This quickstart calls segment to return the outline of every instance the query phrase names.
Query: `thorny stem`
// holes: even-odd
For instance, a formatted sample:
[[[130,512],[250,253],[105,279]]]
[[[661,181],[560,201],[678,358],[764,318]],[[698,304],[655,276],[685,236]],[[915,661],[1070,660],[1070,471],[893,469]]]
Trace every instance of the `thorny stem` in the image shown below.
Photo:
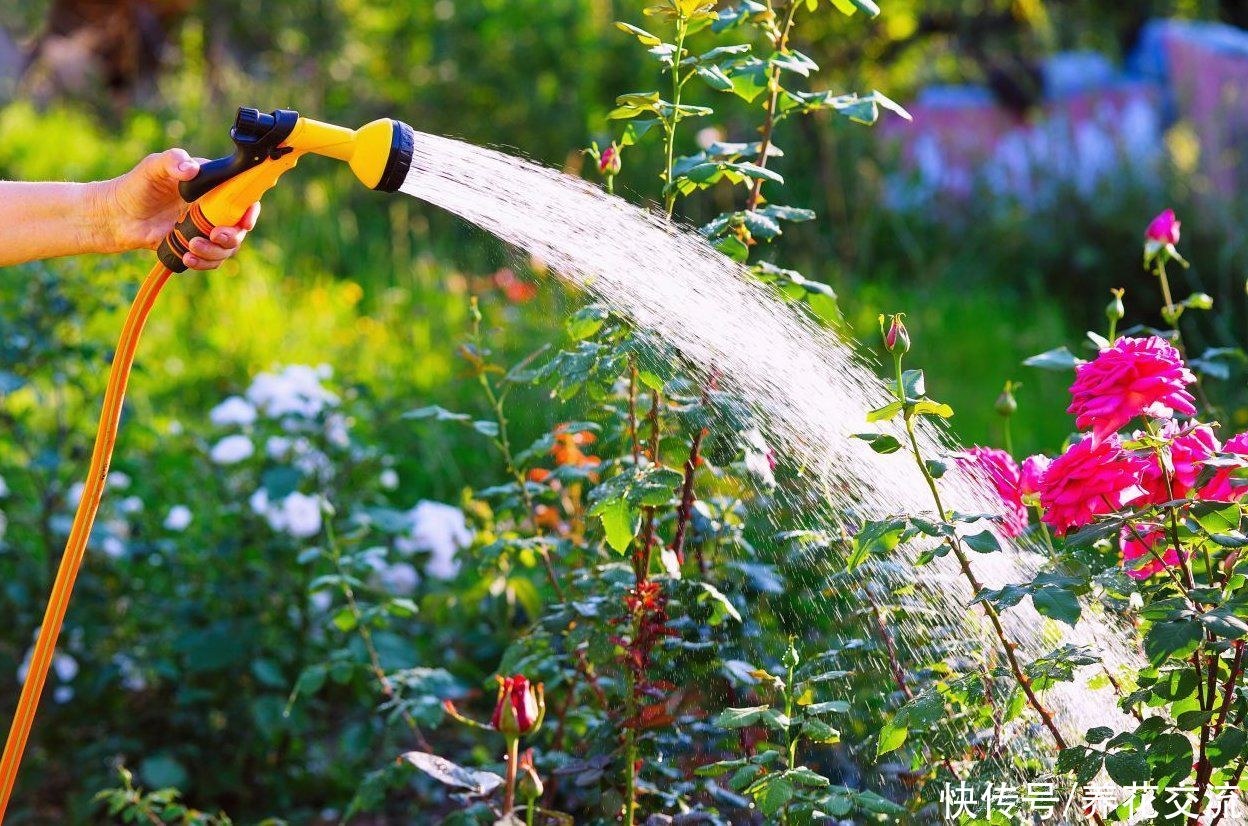
[[[706,428],[699,428],[692,438],[690,452],[685,464],[677,522],[672,548],[678,559],[682,556],[694,502],[694,479],[697,468],[700,462],[700,451],[706,432]]]
[[[634,570],[636,582],[639,584],[647,579],[651,563],[651,554],[655,536],[656,509],[652,506],[646,506],[643,510],[645,520],[640,543],[634,554]],[[661,403],[661,396],[657,390],[651,390],[651,407],[648,414],[648,419],[650,427],[649,448],[651,462],[657,466],[660,460],[660,431],[659,410]]]
[[[914,698],[913,690],[909,686],[897,652],[895,640],[884,621],[880,607],[869,586],[863,588],[864,594],[872,612],[876,633],[884,644],[891,674],[899,690],[908,702]],[[954,778],[961,779],[949,757],[941,757],[942,764]]]
[[[638,750],[636,733],[639,714],[636,696],[637,684],[635,670],[630,665],[627,669],[626,704],[628,719],[625,730],[626,790],[626,798],[624,823],[628,826],[633,826],[635,819],[638,774],[637,772]],[[641,632],[642,614],[638,612],[633,616],[632,631],[632,639],[634,643],[639,639]]]
[[[635,357],[630,357],[629,363],[630,367],[628,403],[628,422],[631,441],[631,450],[634,468],[638,466],[640,461],[640,443],[637,424],[637,393],[638,371]]]
[[[374,643],[372,635],[357,601],[348,576],[342,565],[341,549],[330,518],[325,519],[326,543],[341,584],[341,589],[354,621],[354,625],[369,657],[369,667],[378,683],[383,695],[392,703],[399,699],[392,683],[381,664],[380,655]],[[432,747],[426,740],[416,720],[406,709],[400,709],[401,717],[414,735],[421,750],[432,753]]]
[[[779,81],[781,71],[778,66],[772,65],[769,70],[768,79],[769,96],[763,125],[759,151],[755,164],[762,168],[766,168],[778,108],[780,88]],[[790,0],[783,25],[777,30],[773,43],[777,52],[787,52],[787,43],[797,8],[800,4],[800,0]],[[760,202],[763,183],[763,178],[756,178],[745,207],[746,211],[754,211]]]
[[[1046,707],[1042,704],[1016,655],[1017,644],[1010,640],[1006,633],[997,610],[986,600],[980,603],[983,612],[990,622],[1004,652],[1016,682],[1022,690],[1028,702],[1040,717],[1043,724],[1050,733],[1059,750],[1066,750],[1067,743]],[[932,494],[939,518],[944,522],[949,522],[948,513],[945,509],[936,484],[923,458],[915,430],[912,416],[907,412],[903,412],[904,419],[911,451]],[[954,535],[946,540],[973,592],[977,595],[984,589],[971,567],[968,557],[959,539]],[[902,377],[900,354],[894,354],[897,383],[896,390],[898,399],[904,408],[907,404]],[[1101,818],[1096,817],[1097,823],[1101,822]]]

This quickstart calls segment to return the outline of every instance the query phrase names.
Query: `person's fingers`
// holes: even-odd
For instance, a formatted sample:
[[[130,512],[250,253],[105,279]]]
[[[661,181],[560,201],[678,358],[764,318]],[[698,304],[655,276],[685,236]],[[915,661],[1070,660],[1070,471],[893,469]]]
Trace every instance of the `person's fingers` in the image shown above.
[[[180,148],[173,148],[159,154],[161,171],[169,177],[179,181],[189,180],[195,176],[199,169],[200,162],[193,158],[184,150]]]
[[[231,256],[235,251],[236,247],[225,247],[211,242],[203,238],[196,238],[191,240],[189,247],[191,252],[198,258],[207,261],[220,262]]]
[[[244,214],[237,225],[240,228],[245,232],[255,228],[261,209],[261,204],[257,202],[251,205]]]
[[[246,234],[246,231],[235,227],[216,227],[210,234],[209,238],[212,244],[228,250],[234,250],[238,248]]]
[[[196,270],[203,271],[216,269],[220,265],[221,261],[217,260],[206,260],[190,252],[183,256],[183,261],[187,267]]]

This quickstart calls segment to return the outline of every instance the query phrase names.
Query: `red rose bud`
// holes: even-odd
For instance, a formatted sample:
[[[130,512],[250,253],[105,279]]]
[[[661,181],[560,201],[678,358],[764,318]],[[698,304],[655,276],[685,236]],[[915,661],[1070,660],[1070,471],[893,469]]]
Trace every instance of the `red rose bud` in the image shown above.
[[[605,176],[613,176],[619,173],[622,167],[622,162],[620,150],[616,143],[612,142],[609,146],[604,149],[601,155],[599,163],[599,172]]]
[[[1148,226],[1145,233],[1146,241],[1151,241],[1163,245],[1173,245],[1178,243],[1180,238],[1180,223],[1172,209],[1166,209],[1152,220]]]
[[[904,313],[892,315],[890,325],[884,336],[885,347],[890,352],[907,353],[910,348],[910,338],[907,330],[903,323]]]
[[[521,675],[506,677],[498,677],[499,691],[496,706],[491,719],[491,727],[508,737],[514,737],[531,733],[539,728],[545,713],[544,690],[540,683],[534,688],[527,678]]]

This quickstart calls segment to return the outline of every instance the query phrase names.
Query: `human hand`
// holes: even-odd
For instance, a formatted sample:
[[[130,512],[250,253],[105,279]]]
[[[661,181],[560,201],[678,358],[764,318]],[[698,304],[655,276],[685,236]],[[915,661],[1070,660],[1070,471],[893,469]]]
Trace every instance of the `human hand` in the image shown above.
[[[117,178],[97,184],[94,200],[98,219],[97,225],[110,228],[112,250],[156,249],[178,220],[187,206],[178,193],[178,183],[194,178],[204,160],[193,158],[183,150],[175,148],[150,155],[141,161],[130,171]],[[194,238],[183,261],[190,269],[213,270],[236,252],[249,230],[254,229],[261,205],[255,202],[234,227],[216,227],[208,238]]]

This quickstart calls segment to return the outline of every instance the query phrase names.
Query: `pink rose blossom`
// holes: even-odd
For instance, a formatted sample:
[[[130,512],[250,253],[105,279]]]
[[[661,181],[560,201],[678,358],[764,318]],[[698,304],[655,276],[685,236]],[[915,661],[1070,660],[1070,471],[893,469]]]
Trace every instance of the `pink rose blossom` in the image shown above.
[[[1144,457],[1146,465],[1139,483],[1147,492],[1147,496],[1136,503],[1157,504],[1186,497],[1193,488],[1201,472],[1204,460],[1218,453],[1220,446],[1211,426],[1199,425],[1182,430],[1176,422],[1170,420],[1164,423],[1160,431],[1160,436],[1170,441],[1170,451],[1173,470],[1168,490],[1164,473],[1155,451],[1148,451]],[[1135,438],[1141,438],[1144,434],[1136,432]]]
[[[1122,550],[1123,566],[1129,577],[1138,580],[1145,580],[1155,574],[1163,572],[1167,566],[1178,566],[1179,557],[1162,529],[1155,525],[1139,525],[1133,530],[1124,526],[1120,536]],[[1188,556],[1185,550],[1184,559]]]
[[[1248,491],[1248,487],[1232,485],[1232,472],[1236,468],[1228,467],[1217,468],[1215,475],[1200,492],[1200,498],[1213,501],[1226,502],[1236,502],[1243,498]],[[1229,454],[1248,457],[1248,433],[1241,433],[1228,440],[1222,450],[1223,454]],[[1248,466],[1247,460],[1244,466]]]
[[[1012,457],[1003,450],[976,446],[955,455],[956,464],[973,475],[991,482],[1003,503],[1002,521],[998,523],[1001,534],[1009,539],[1023,534],[1028,526],[1027,510],[1021,499],[1020,484],[1020,469]]]
[[[1169,418],[1176,412],[1190,416],[1196,413],[1192,395],[1184,388],[1195,381],[1194,375],[1184,366],[1177,350],[1159,336],[1146,338],[1120,338],[1110,347],[1102,351],[1095,360],[1076,367],[1076,379],[1071,388],[1072,400],[1067,412],[1076,415],[1076,425],[1081,429],[1091,428],[1093,441],[1097,443],[1119,430],[1133,418],[1142,414],[1157,418]]]
[[[1098,444],[1088,437],[1072,445],[1060,456],[1053,460],[1042,481],[1041,500],[1044,520],[1061,536],[1071,529],[1090,524],[1096,515],[1112,512],[1144,493],[1137,483],[1146,463],[1122,449],[1120,439],[1114,434]]]
[[[1025,459],[1021,468],[1020,493],[1024,496],[1034,496],[1040,493],[1043,477],[1052,462],[1050,458],[1041,454],[1036,454]]]
[[[1181,223],[1177,219],[1175,213],[1172,209],[1166,209],[1150,221],[1145,233],[1146,240],[1164,244],[1178,244],[1180,237],[1180,229]]]

